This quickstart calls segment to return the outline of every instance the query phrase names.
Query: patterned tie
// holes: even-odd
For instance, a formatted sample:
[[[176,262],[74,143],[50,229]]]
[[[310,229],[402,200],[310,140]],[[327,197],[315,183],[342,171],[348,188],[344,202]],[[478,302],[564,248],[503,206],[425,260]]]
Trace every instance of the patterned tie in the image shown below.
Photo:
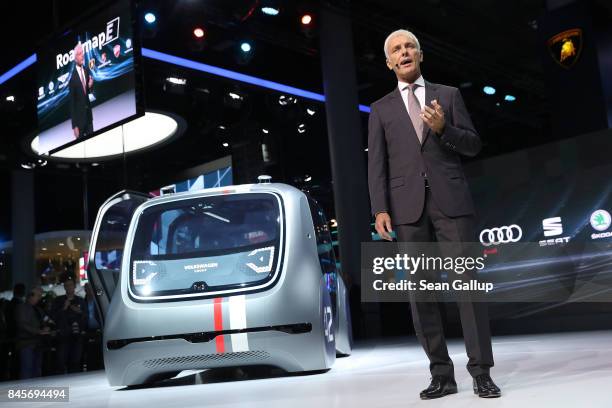
[[[418,99],[415,94],[415,90],[419,85],[415,83],[408,85],[408,107],[409,115],[411,120],[420,143],[422,144],[423,134],[423,121],[420,115],[421,111],[421,107]]]
[[[81,69],[77,69],[78,73],[82,83],[84,93],[87,94],[85,79],[84,72],[82,67],[79,68]]]

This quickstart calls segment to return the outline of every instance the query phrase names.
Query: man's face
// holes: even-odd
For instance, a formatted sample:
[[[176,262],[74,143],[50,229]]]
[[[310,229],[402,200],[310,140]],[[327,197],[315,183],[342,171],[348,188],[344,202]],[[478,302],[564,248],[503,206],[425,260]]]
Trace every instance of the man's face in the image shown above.
[[[389,56],[386,62],[389,69],[394,71],[398,79],[407,82],[412,83],[421,75],[420,68],[420,64],[423,60],[423,52],[417,49],[417,45],[414,39],[408,36],[400,34],[390,39],[387,50]]]
[[[75,50],[75,63],[76,61],[77,65],[82,66],[84,62],[84,55],[83,48],[81,47],[77,47]]]
[[[42,298],[42,291],[38,288],[33,290],[33,294],[32,295],[29,299],[30,304],[35,305],[37,305],[40,301]]]
[[[64,283],[64,288],[65,290],[67,295],[73,295],[75,291],[75,285],[73,281],[71,280],[69,280]]]

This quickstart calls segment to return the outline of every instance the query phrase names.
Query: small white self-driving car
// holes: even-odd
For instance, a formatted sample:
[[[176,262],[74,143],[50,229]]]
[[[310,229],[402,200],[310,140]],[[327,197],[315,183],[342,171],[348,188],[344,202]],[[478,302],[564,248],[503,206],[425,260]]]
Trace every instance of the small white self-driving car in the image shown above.
[[[291,186],[277,183],[265,183],[217,188],[155,197],[128,191],[117,193],[103,204],[97,216],[88,257],[88,275],[95,292],[100,313],[104,321],[103,350],[107,379],[112,386],[138,385],[172,377],[182,370],[255,365],[275,366],[290,372],[329,370],[337,355],[350,355],[352,344],[350,314],[347,291],[337,268],[327,221],[318,204],[303,192]]]

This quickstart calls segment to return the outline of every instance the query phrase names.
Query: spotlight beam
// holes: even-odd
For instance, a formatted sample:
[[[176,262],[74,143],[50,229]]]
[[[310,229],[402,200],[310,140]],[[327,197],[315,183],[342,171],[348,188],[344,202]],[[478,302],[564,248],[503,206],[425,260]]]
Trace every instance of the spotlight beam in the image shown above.
[[[4,83],[21,72],[22,71],[37,61],[37,54],[33,54],[0,76],[0,85]]]
[[[195,61],[146,48],[142,48],[142,55],[148,58],[187,68],[234,80],[284,93],[293,95],[320,102],[325,102],[325,96],[321,94],[286,85],[245,74],[214,66]],[[370,113],[370,107],[363,105],[359,105],[359,111]]]

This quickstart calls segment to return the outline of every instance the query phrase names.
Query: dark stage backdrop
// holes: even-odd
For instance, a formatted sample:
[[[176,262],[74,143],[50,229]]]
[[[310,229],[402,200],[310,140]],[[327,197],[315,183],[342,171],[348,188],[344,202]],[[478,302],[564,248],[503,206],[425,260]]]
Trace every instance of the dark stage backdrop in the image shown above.
[[[511,267],[503,272],[515,276],[516,283],[528,287],[538,283],[521,277],[545,263],[550,270],[572,280],[572,290],[612,274],[612,227],[610,217],[612,210],[612,131],[608,130],[588,134],[468,164],[465,168],[477,210],[478,232],[483,250],[488,256],[503,259],[505,246],[511,243],[490,243],[489,229],[513,226],[513,239],[504,234],[505,241],[516,239],[520,228],[520,242],[532,242],[536,250],[531,252],[530,264]],[[571,293],[567,299],[549,302],[490,304],[491,317],[502,331],[538,331],[611,327],[612,302],[592,302],[596,297],[582,297],[579,302],[570,302]],[[612,293],[612,286],[601,290]]]

